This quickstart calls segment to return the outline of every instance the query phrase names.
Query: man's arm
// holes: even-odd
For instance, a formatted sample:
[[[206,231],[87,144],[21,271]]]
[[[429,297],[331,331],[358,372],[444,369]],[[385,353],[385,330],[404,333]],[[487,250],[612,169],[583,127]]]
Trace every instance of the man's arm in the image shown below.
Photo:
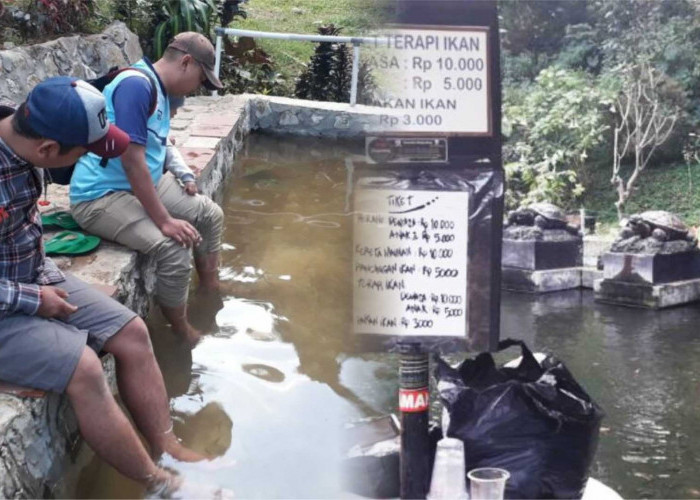
[[[121,157],[122,164],[134,194],[141,203],[149,216],[165,236],[172,238],[180,244],[188,247],[198,244],[201,238],[197,230],[186,221],[171,217],[163,205],[158,196],[146,162],[145,147],[132,142]]]
[[[5,279],[0,279],[0,317],[14,313],[23,313],[29,315],[33,315],[37,313],[40,303],[40,286],[38,285],[21,283],[12,281]]]
[[[56,287],[16,282],[5,279],[0,279],[0,318],[15,313],[22,313],[28,315],[36,315],[47,318],[65,318],[77,311],[77,307],[67,302],[68,293],[61,289]]]
[[[145,153],[148,136],[147,125],[152,92],[156,91],[145,76],[133,75],[122,80],[118,85],[112,97],[115,116],[115,124],[130,136],[131,142],[125,153],[121,157],[121,161],[132,190],[143,206],[147,213],[164,235],[170,237],[183,246],[191,246],[197,244],[201,238],[195,228],[185,221],[172,218],[167,211],[158,197],[147,163]]]
[[[194,174],[185,161],[182,155],[174,145],[168,144],[166,149],[165,168],[183,182],[193,182],[195,178]]]
[[[193,196],[198,193],[198,190],[195,181],[195,177],[192,171],[187,165],[182,155],[173,144],[168,144],[166,150],[165,168],[169,171],[184,184],[185,191],[188,195]]]

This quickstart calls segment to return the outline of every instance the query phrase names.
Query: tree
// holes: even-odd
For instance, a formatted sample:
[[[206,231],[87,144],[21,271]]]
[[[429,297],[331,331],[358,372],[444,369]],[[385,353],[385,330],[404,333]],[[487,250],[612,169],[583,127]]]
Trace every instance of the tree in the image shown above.
[[[297,79],[294,94],[296,98],[321,101],[342,102],[348,102],[350,98],[353,60],[351,47],[347,44],[327,42],[320,42],[316,47],[314,54],[302,73]],[[358,64],[357,103],[370,105],[376,102],[374,95],[376,88],[370,66],[366,62]],[[318,34],[326,36],[339,36],[342,28],[330,24],[318,27]]]
[[[514,0],[499,2],[499,11],[502,20],[501,24],[503,29],[502,42],[504,49],[516,55],[526,51],[532,53],[536,59],[540,54],[550,54],[559,50],[568,25],[584,22],[586,18],[586,0]]]
[[[612,174],[611,182],[617,193],[618,199],[615,203],[619,220],[623,215],[622,208],[633,192],[635,185],[657,148],[669,138],[680,115],[682,107],[678,101],[678,93],[671,88],[672,84],[667,78],[648,63],[642,62],[623,69],[624,76],[622,87],[615,104],[616,122],[614,130],[614,140]],[[633,168],[626,178],[622,171],[623,160],[629,156],[633,155]]]

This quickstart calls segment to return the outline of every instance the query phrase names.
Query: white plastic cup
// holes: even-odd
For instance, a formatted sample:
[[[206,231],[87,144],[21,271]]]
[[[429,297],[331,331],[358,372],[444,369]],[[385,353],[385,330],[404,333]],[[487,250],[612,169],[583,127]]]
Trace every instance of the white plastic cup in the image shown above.
[[[486,467],[471,470],[467,475],[470,483],[470,495],[472,500],[504,500],[505,485],[510,475],[508,471],[498,468]]]
[[[444,438],[438,441],[430,486],[430,490],[427,496],[427,500],[445,500],[449,499],[460,500],[467,500],[469,497],[466,490],[464,450],[464,445],[461,440],[454,438]]]

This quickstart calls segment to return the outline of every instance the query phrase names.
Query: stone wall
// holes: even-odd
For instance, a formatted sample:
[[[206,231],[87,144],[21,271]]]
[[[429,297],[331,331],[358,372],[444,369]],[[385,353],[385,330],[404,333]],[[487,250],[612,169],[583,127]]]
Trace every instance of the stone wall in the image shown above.
[[[280,134],[329,138],[357,138],[379,127],[379,116],[376,108],[359,105],[353,106],[343,103],[308,101],[288,98],[251,95],[249,99],[249,111],[252,130],[260,130],[273,131]]]
[[[142,57],[142,52],[136,35],[130,32],[122,22],[114,22],[102,34],[64,37],[41,44],[17,47],[0,51],[0,102],[7,100],[19,104],[24,100],[29,90],[45,78],[61,75],[68,75],[89,79],[105,73],[113,66],[123,67],[133,63]]]

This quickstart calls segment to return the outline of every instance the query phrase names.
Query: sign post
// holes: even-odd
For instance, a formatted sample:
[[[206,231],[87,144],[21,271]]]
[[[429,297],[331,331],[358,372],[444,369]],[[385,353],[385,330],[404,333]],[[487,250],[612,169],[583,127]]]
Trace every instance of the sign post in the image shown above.
[[[428,435],[429,407],[428,352],[487,351],[496,349],[499,337],[501,247],[504,181],[501,152],[501,96],[497,2],[480,0],[445,0],[437,2],[398,1],[396,23],[383,33],[389,42],[368,54],[381,90],[379,126],[366,139],[367,165],[355,171],[353,264],[354,292],[353,327],[361,349],[400,352],[399,403],[401,414],[401,498],[424,498],[429,488],[431,456]]]
[[[430,454],[431,447],[428,434],[429,414],[429,356],[417,343],[402,343],[400,347],[399,386],[399,402],[401,429],[400,484],[400,498],[425,498],[428,491],[430,478],[432,458]]]

